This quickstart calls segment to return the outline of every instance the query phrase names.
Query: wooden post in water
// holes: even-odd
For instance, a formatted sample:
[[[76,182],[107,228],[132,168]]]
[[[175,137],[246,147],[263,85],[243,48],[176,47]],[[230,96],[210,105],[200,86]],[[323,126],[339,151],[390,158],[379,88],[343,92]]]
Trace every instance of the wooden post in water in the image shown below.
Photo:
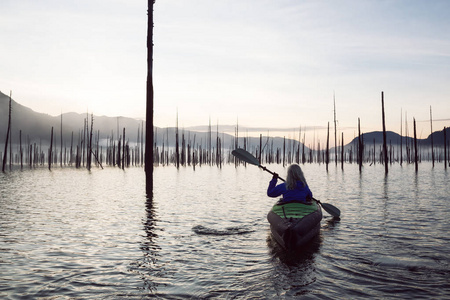
[[[176,149],[176,166],[178,170],[180,164],[179,159],[179,137],[178,120],[178,112],[177,112],[176,129],[176,135],[175,139]]]
[[[415,163],[415,167],[416,173],[418,170],[418,155],[417,146],[416,129],[416,123],[415,118],[413,118],[414,132],[414,147],[415,153],[414,157]]]
[[[259,149],[259,162],[260,164],[264,163],[262,161],[262,134],[260,134],[260,138]]]
[[[73,132],[72,130],[71,137],[71,144],[70,148],[69,161],[69,165],[72,165],[73,161]]]
[[[343,171],[344,167],[344,134],[342,131],[341,146],[341,168]]]
[[[84,122],[83,136],[82,145],[82,163],[84,167],[85,165],[85,153],[87,156],[87,151],[88,129],[88,123],[87,125],[88,119],[86,118],[85,117]]]
[[[7,159],[7,154],[8,146],[9,136],[11,125],[11,111],[12,101],[11,99],[12,95],[12,91],[10,91],[9,108],[9,115],[7,132],[6,137],[5,146],[3,156],[2,172],[5,172],[5,170]]]
[[[211,167],[212,163],[212,133],[211,122],[211,118],[209,118],[208,135],[207,139],[208,147],[208,152],[207,156],[208,160],[208,163]]]
[[[327,137],[326,152],[326,171],[328,172],[329,156],[329,135],[330,125],[328,121]]]
[[[384,158],[385,174],[388,174],[388,160],[386,135],[385,117],[384,100],[384,93],[382,90],[381,94],[382,106],[382,117],[383,135],[383,152]]]
[[[304,132],[303,138],[302,155],[302,164],[305,164],[306,160],[305,149],[305,135],[306,135]]]
[[[359,170],[361,173],[362,169],[362,155],[363,147],[361,139],[360,121],[360,118],[358,118],[358,156]]]
[[[217,128],[216,133],[217,131],[216,142],[216,149],[217,147],[216,156],[216,165],[220,168],[222,168],[222,143],[220,138],[219,137],[219,126],[217,122]]]
[[[126,132],[125,131],[125,126],[123,129],[123,136],[122,153],[122,170],[124,170],[126,158],[126,145],[125,136]]]
[[[153,43],[153,8],[154,0],[148,0],[148,11],[147,54],[147,77],[146,100],[146,124],[145,159],[146,187],[147,195],[151,195],[153,190],[153,96],[154,98],[153,91],[152,71]]]
[[[376,146],[375,137],[373,140],[373,156],[371,164],[374,164],[375,166],[376,162]]]
[[[52,156],[53,139],[53,128],[52,126],[51,133],[51,141],[49,151],[48,162],[48,166],[49,170],[51,170]]]
[[[20,145],[20,159],[21,169],[23,169],[23,156],[22,141],[22,132],[21,129],[19,133]]]
[[[92,144],[93,126],[93,115],[92,113],[91,120],[91,127],[89,131],[88,130],[89,138],[87,141],[87,145],[86,162],[86,166],[89,171],[91,169],[92,159]]]
[[[13,126],[9,126],[9,131],[11,142],[9,144],[9,169],[11,172],[12,168],[13,159],[12,146],[12,129],[11,127]],[[10,110],[10,116],[11,114],[12,106]]]
[[[63,120],[62,111],[61,113],[61,123],[60,130],[61,128],[60,137],[60,155],[61,159],[60,157],[60,167],[62,167],[63,163],[63,153],[62,155],[63,151],[63,125],[62,125],[63,123],[62,118]]]
[[[117,164],[120,169],[121,167],[121,157],[122,157],[121,153],[122,145],[122,140],[120,136],[119,138],[117,150]]]
[[[30,143],[28,139],[29,147],[28,146],[29,150],[29,165],[30,169],[32,168],[33,164],[33,145],[31,144]]]
[[[335,145],[335,164],[337,167],[337,160],[338,162],[337,153],[337,129],[336,122],[337,124],[336,115],[336,111],[335,94],[334,96],[334,128]]]
[[[445,170],[447,170],[447,140],[446,131],[446,127],[444,127],[444,162]]]
[[[141,148],[140,157],[141,157],[140,162],[141,167],[143,166],[144,162],[144,155],[143,157],[144,153],[144,123],[142,120],[141,127],[141,140],[140,144]]]
[[[435,160],[434,153],[433,136],[432,118],[432,109],[430,105],[430,121],[431,133],[430,138],[431,136],[431,148],[432,164],[432,165],[434,169]]]
[[[403,145],[402,140],[403,142],[402,129],[402,109],[401,111],[401,119],[400,124],[401,122],[400,131],[400,164],[402,167],[403,157],[402,151]]]

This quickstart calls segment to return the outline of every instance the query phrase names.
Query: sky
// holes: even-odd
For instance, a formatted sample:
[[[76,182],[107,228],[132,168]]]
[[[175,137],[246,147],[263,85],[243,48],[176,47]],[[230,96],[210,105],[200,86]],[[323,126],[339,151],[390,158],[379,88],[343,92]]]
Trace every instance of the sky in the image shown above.
[[[300,129],[310,138],[325,140],[328,121],[333,131],[335,101],[338,133],[344,132],[344,140],[350,141],[356,134],[359,117],[362,132],[382,131],[381,92],[385,94],[386,130],[405,133],[405,120],[411,137],[413,118],[417,121],[417,136],[425,139],[430,133],[430,107],[432,108],[433,130],[441,130],[450,123],[450,1],[428,0],[342,1],[261,0],[223,1],[199,0],[157,0],[154,6],[154,30],[153,43],[154,125],[161,127],[174,127],[178,118],[179,127],[203,125],[239,125],[240,128],[249,127],[247,135],[260,134],[250,128],[262,128],[262,133],[274,136],[295,136]],[[2,0],[0,6],[0,91],[6,94],[12,93],[14,100],[36,111],[56,116],[64,112],[92,113],[99,115],[145,118],[147,65],[147,1],[127,0]]]

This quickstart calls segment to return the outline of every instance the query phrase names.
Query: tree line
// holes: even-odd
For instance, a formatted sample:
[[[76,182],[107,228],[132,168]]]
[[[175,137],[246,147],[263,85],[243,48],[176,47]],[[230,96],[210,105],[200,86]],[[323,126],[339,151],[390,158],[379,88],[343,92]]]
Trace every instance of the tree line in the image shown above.
[[[414,139],[404,138],[400,133],[400,146],[387,140],[385,126],[383,126],[383,145],[368,140],[361,131],[358,117],[358,137],[353,142],[344,147],[344,133],[337,140],[336,115],[334,112],[335,136],[334,156],[330,152],[330,123],[328,123],[326,144],[313,141],[306,146],[306,134],[300,128],[297,140],[283,137],[282,147],[275,145],[273,137],[260,135],[258,143],[247,137],[240,137],[239,126],[236,125],[233,137],[220,133],[218,124],[214,134],[210,121],[207,133],[198,138],[196,133],[179,129],[177,117],[174,140],[169,140],[169,128],[161,129],[161,140],[158,140],[158,129],[154,127],[152,151],[153,166],[164,166],[173,165],[177,167],[212,165],[220,167],[224,164],[241,164],[231,154],[232,150],[239,147],[251,152],[263,164],[282,164],[283,166],[294,163],[300,164],[311,163],[325,164],[327,169],[332,162],[344,169],[344,163],[357,163],[361,169],[363,165],[383,164],[387,173],[388,166],[397,163],[414,163],[417,170],[419,162],[432,160],[433,168],[435,163],[444,163],[445,169],[449,163],[448,142],[446,136],[447,130],[444,126],[444,140],[443,147],[436,147],[433,143],[433,135],[431,135],[431,147],[421,145],[417,140],[414,119]],[[95,129],[95,120],[93,114],[87,114],[81,127],[77,132],[71,132],[70,138],[63,138],[63,118],[61,114],[59,146],[52,126],[49,133],[50,146],[30,142],[30,137],[23,138],[21,129],[19,132],[19,143],[13,148],[11,141],[11,121],[12,115],[10,94],[8,123],[4,151],[0,153],[2,157],[2,171],[11,170],[13,165],[32,168],[46,166],[50,169],[57,166],[64,167],[85,168],[89,170],[94,166],[100,168],[105,165],[123,169],[132,166],[145,166],[145,137],[144,122],[133,130],[137,130],[137,139],[131,142],[127,137],[127,129],[123,128],[109,134],[101,140],[100,131]],[[432,130],[432,114],[430,106],[430,124]],[[384,98],[382,92],[382,107],[384,116]],[[225,143],[226,138],[231,139]]]

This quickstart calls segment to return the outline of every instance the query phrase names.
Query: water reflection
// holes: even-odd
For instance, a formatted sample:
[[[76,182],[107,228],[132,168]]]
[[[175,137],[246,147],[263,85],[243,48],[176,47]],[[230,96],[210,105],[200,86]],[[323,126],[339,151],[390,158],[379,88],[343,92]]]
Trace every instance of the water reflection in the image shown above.
[[[419,176],[417,172],[415,172],[414,175],[414,181],[413,185],[415,198],[417,200],[419,200],[419,180],[418,178]]]
[[[388,199],[389,192],[388,185],[389,183],[388,178],[388,174],[387,174],[382,178],[384,179],[383,184],[383,198],[386,202]]]
[[[145,235],[140,245],[140,248],[143,253],[142,257],[135,262],[132,263],[130,267],[130,271],[139,274],[139,275],[143,281],[143,285],[142,289],[154,293],[157,291],[160,280],[165,274],[165,269],[159,261],[161,249],[157,242],[159,237],[157,233],[157,225],[158,221],[156,217],[156,212],[152,194],[147,194],[145,205],[145,209],[146,213],[142,223]]]
[[[313,258],[314,254],[318,252],[320,248],[322,242],[323,236],[320,234],[315,237],[308,243],[302,247],[297,249],[288,251],[284,249],[275,241],[270,233],[269,233],[266,240],[272,259],[277,259],[281,262],[289,266],[298,266],[305,263],[310,263]]]
[[[320,254],[324,241],[331,238],[331,232],[338,228],[340,223],[340,219],[333,217],[326,219],[326,223],[322,226],[320,234],[315,237],[307,244],[303,247],[295,250],[287,251],[279,245],[269,231],[266,241],[269,249],[270,259],[273,267],[270,279],[277,293],[277,296],[289,298],[294,298],[308,295],[312,295],[315,293],[318,274],[316,270],[320,269],[316,260]]]
[[[269,279],[273,285],[279,297],[296,297],[303,296],[311,293],[313,289],[311,285],[316,282],[317,278],[316,272],[317,268],[316,263],[316,256],[318,255],[322,241],[322,236],[318,235],[306,245],[303,247],[294,251],[286,251],[273,239],[270,233],[267,238],[267,244],[269,248],[271,257],[271,262],[273,266],[272,274]]]

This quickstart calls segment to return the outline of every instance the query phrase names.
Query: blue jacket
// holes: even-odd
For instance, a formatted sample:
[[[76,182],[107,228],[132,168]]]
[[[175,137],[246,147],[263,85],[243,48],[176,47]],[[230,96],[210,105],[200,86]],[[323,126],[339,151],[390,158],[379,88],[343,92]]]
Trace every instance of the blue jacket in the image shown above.
[[[306,199],[313,197],[312,193],[307,185],[305,186],[301,181],[297,181],[297,187],[293,190],[288,190],[285,183],[282,183],[276,186],[277,178],[273,178],[270,182],[268,187],[267,194],[270,197],[277,197],[283,194],[283,202],[290,202],[295,201],[306,202]]]

